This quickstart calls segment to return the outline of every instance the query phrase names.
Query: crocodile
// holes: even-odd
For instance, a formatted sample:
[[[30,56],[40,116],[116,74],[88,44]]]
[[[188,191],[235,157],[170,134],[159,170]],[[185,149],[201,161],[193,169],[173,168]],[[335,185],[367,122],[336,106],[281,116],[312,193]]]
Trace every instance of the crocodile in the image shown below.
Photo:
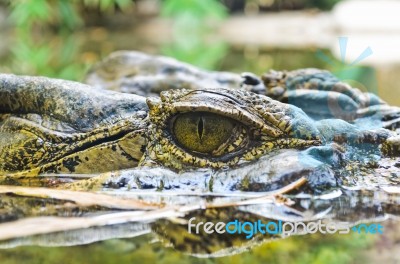
[[[270,71],[260,76],[250,73],[237,74],[224,72],[208,72],[170,58],[149,55],[137,52],[115,52],[95,66],[87,75],[86,84],[43,77],[18,76],[9,74],[0,74],[0,174],[1,184],[55,187],[63,189],[91,191],[101,190],[111,192],[116,189],[125,191],[140,190],[153,190],[181,194],[173,198],[184,204],[179,197],[192,193],[212,194],[268,192],[281,189],[300,179],[307,180],[296,192],[320,196],[337,188],[397,186],[400,173],[399,165],[400,145],[400,108],[388,105],[374,94],[363,92],[342,82],[328,71],[316,69],[304,69],[293,71]],[[236,211],[227,210],[201,211],[200,216],[213,219],[221,215],[234,215]],[[154,228],[164,234],[169,232],[158,223]],[[185,240],[176,245],[185,248]],[[186,251],[197,252],[202,250],[191,248]],[[203,246],[208,253],[212,251],[209,246]]]
[[[371,156],[370,162],[376,161],[376,156],[392,156],[398,154],[398,135],[396,131],[400,116],[398,107],[389,106],[373,94],[364,93],[341,82],[327,71],[308,69],[289,72],[268,72],[260,78],[250,73],[245,73],[240,76],[229,73],[206,72],[168,58],[161,58],[133,52],[114,54],[94,68],[86,80],[91,86],[72,82],[41,77],[26,77],[7,75],[0,75],[0,134],[0,173],[9,176],[35,176],[41,174],[89,174],[143,167],[148,168],[164,168],[180,173],[200,168],[211,168],[215,171],[243,167],[264,156],[283,152],[299,155],[295,150],[304,150],[319,156],[315,159],[328,159],[324,155],[331,155],[331,167],[341,166],[350,161],[359,162],[360,151],[368,145],[368,151],[362,153]],[[147,98],[137,94],[151,94]],[[159,97],[153,96],[157,92],[161,93]],[[357,156],[353,161],[349,156]]]

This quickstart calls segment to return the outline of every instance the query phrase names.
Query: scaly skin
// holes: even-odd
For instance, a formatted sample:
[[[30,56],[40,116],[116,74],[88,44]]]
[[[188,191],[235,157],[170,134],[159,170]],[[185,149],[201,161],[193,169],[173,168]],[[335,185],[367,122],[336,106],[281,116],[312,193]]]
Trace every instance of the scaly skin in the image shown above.
[[[275,149],[286,148],[302,148],[321,144],[318,132],[312,122],[301,110],[273,101],[266,97],[244,91],[216,90],[206,90],[193,92],[185,90],[174,90],[162,93],[162,103],[154,99],[147,99],[150,110],[149,117],[145,118],[148,110],[143,104],[144,98],[120,93],[120,97],[108,102],[115,93],[99,91],[93,91],[94,95],[89,94],[89,87],[82,87],[75,83],[38,78],[32,78],[3,75],[6,84],[2,88],[2,108],[10,111],[2,115],[1,131],[2,135],[2,173],[12,174],[35,175],[42,173],[95,173],[136,167],[138,160],[143,159],[142,164],[147,163],[150,157],[160,165],[178,169],[186,167],[207,167],[220,168],[224,166],[237,164],[241,160],[253,160]],[[178,113],[204,111],[231,118],[243,124],[242,143],[225,155],[216,158],[209,156],[198,157],[180,148],[174,143],[168,127],[170,118]],[[9,102],[20,99],[23,93],[31,96],[23,108],[14,108]],[[72,104],[81,104],[85,107],[76,109]],[[68,110],[75,108],[75,112],[69,115]],[[142,152],[146,148],[146,156],[142,158]],[[57,113],[66,111],[65,117]],[[55,106],[58,100],[64,102]],[[202,99],[203,104],[195,102]],[[42,93],[35,91],[42,88]],[[225,109],[236,109],[229,112]],[[83,122],[79,116],[85,118]]]
[[[36,175],[40,173],[91,173],[135,167],[142,155],[142,149],[145,141],[142,135],[147,126],[145,119],[147,115],[147,108],[144,98],[132,95],[93,90],[88,86],[77,83],[37,77],[19,77],[11,75],[0,75],[0,82],[0,174]]]
[[[262,96],[241,90],[213,89],[205,90],[173,90],[161,93],[161,100],[151,98],[147,100],[150,110],[150,128],[149,143],[143,163],[148,164],[148,159],[155,161],[160,165],[181,169],[188,167],[194,168],[199,167],[205,167],[220,168],[237,164],[241,161],[251,161],[274,150],[285,148],[302,149],[315,145],[320,145],[321,141],[319,133],[312,121],[300,109],[286,105]],[[194,113],[202,111],[215,114],[222,117],[227,117],[243,124],[243,131],[238,131],[239,135],[236,140],[231,142],[231,146],[227,147],[222,155],[216,156],[210,155],[201,155],[188,151],[177,145],[171,132],[169,120],[174,116],[184,113]]]
[[[326,71],[307,69],[291,72],[273,72],[259,78],[249,73],[240,75],[201,71],[191,66],[169,59],[150,56],[134,52],[120,52],[112,55],[93,69],[87,80],[90,86],[77,83],[38,77],[22,77],[11,75],[0,75],[0,174],[8,174],[7,183],[22,184],[13,180],[20,176],[53,173],[67,175],[104,173],[97,177],[59,186],[64,189],[85,190],[101,190],[112,193],[114,188],[124,191],[135,189],[150,189],[175,194],[162,199],[171,204],[203,203],[212,197],[176,195],[175,191],[222,194],[237,191],[274,191],[304,177],[309,181],[300,189],[304,193],[318,194],[341,186],[376,187],[399,183],[398,161],[384,155],[399,156],[399,109],[388,105],[372,95],[363,93],[339,81]],[[200,210],[187,215],[186,219],[196,215],[198,221],[230,221],[235,218],[244,221],[287,219],[310,221],[310,211],[315,216],[326,215],[326,208],[332,207],[332,218],[341,221],[360,222],[359,212],[367,213],[366,220],[386,214],[397,214],[398,205],[389,198],[382,198],[382,209],[375,210],[375,192],[366,193],[361,191],[329,199],[311,200],[296,204],[298,211],[280,204],[268,204]],[[188,235],[185,224],[162,220],[152,224],[153,230],[179,250],[195,254],[232,254],[235,248],[243,247],[244,236],[224,236],[204,234]],[[8,213],[3,222],[31,216],[58,215],[74,213],[99,212],[102,208],[73,208],[70,201],[54,201],[44,209],[42,204],[49,203],[48,198],[16,198],[3,194],[4,208]],[[272,238],[264,235],[258,235],[250,242],[256,244]],[[342,205],[354,203],[358,208],[347,208]],[[149,193],[150,200],[155,199],[154,193]],[[231,197],[225,197],[225,201],[235,200]],[[343,214],[343,208],[351,211]],[[155,95],[147,98],[141,95]]]
[[[262,82],[247,74],[243,78],[242,89],[214,88],[201,89],[193,86],[194,90],[174,89],[162,92],[161,99],[148,97],[146,106],[144,97],[122,93],[98,90],[81,84],[44,78],[0,75],[0,92],[1,128],[0,173],[10,175],[36,175],[46,173],[83,174],[113,171],[143,166],[167,168],[180,172],[200,168],[224,169],[230,167],[240,166],[279,149],[304,149],[314,146],[322,146],[335,142],[347,147],[366,143],[374,145],[375,150],[380,151],[380,145],[386,154],[397,155],[398,151],[396,134],[379,126],[366,128],[358,127],[355,119],[353,125],[341,120],[312,120],[301,109],[252,92],[267,84],[265,91],[269,94],[272,89],[267,75]],[[237,82],[238,75],[205,72],[169,59],[153,57],[137,53],[117,53],[98,66],[89,76],[89,80],[99,81],[106,70],[112,69],[107,61],[120,63],[119,67],[127,66],[130,71],[112,71],[114,75],[107,76],[109,82],[125,81],[118,84],[136,88],[142,84],[143,76],[147,76],[145,84],[152,80],[151,74],[155,75],[149,93],[162,90],[166,83],[173,84],[174,78],[196,81],[203,78],[214,84],[218,83],[233,87]],[[211,151],[203,153],[191,148],[194,143],[193,138],[188,147],[178,141],[174,131],[173,120],[186,113],[190,115],[207,113],[231,125],[232,134]],[[341,92],[345,97],[345,102],[356,102],[356,114],[367,117],[382,110],[373,108],[374,104],[366,105],[366,95],[348,86],[330,80],[335,77],[324,71],[312,70],[302,70],[278,75],[274,80],[275,87],[283,86],[284,91],[309,89],[316,80],[333,85],[334,89],[327,94],[322,93],[322,98],[329,99],[331,94]],[[316,97],[305,97],[300,93],[299,98],[312,102]],[[315,105],[310,105],[305,111],[310,113]],[[394,113],[398,108],[386,108]],[[384,104],[376,99],[378,105]],[[327,90],[330,85],[323,85]],[[184,134],[183,138],[192,137]]]

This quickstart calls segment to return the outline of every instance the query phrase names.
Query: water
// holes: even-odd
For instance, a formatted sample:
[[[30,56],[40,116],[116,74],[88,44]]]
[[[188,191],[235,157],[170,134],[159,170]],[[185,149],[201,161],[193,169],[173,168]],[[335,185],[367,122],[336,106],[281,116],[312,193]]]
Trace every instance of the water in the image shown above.
[[[187,234],[187,224],[174,220],[167,221],[160,219],[151,224],[136,222],[107,226],[102,226],[73,231],[66,231],[49,234],[37,235],[1,242],[0,247],[7,248],[0,251],[0,260],[4,263],[60,263],[95,263],[135,263],[139,258],[142,263],[153,263],[157,261],[165,263],[224,263],[228,262],[243,263],[254,262],[283,263],[373,263],[383,253],[391,252],[389,260],[399,258],[394,253],[399,226],[394,220],[398,214],[398,190],[390,190],[392,194],[382,191],[362,191],[342,189],[319,197],[309,198],[305,195],[289,195],[289,199],[296,202],[296,206],[277,205],[272,203],[252,204],[243,207],[239,210],[230,207],[218,209],[220,216],[215,220],[222,221],[235,217],[245,221],[260,219],[264,222],[280,219],[287,221],[315,221],[322,217],[352,225],[371,222],[381,224],[384,228],[384,234],[366,234],[365,230],[360,233],[351,231],[347,234],[339,234],[331,235],[318,233],[305,235],[295,235],[282,239],[277,236],[256,234],[252,239],[246,239],[244,234],[225,237],[218,235],[207,235],[201,232],[199,240]],[[199,219],[207,220],[207,215],[216,215],[215,211],[209,208],[208,213],[196,210],[190,213],[190,217],[195,216]],[[82,217],[93,217],[97,215],[75,209],[69,213]],[[31,197],[29,202],[24,198],[24,204],[44,206],[44,201]],[[234,251],[228,251],[225,242],[227,238],[233,241],[239,241]],[[213,253],[213,258],[206,258],[210,252],[205,250],[210,244],[203,244],[202,240],[213,244],[212,248],[221,250]],[[203,198],[199,197],[185,197],[185,203],[190,199],[194,199],[190,204],[201,204]],[[14,197],[2,197],[3,209],[8,199],[14,203],[19,200]],[[183,202],[176,195],[169,203],[178,204]],[[103,239],[107,236],[111,239],[87,244],[90,240]],[[46,246],[44,247],[22,245],[36,244]],[[170,243],[174,243],[177,249],[170,248]],[[56,210],[66,213],[62,206]],[[242,199],[229,197],[227,201]],[[130,192],[130,198],[135,197],[135,192]],[[223,198],[216,198],[220,205]],[[190,239],[181,244],[184,237]],[[219,239],[221,244],[217,245],[215,239]],[[161,194],[150,194],[150,196],[160,196]],[[18,208],[25,208],[22,204]],[[208,198],[208,203],[213,202]],[[18,229],[18,224],[13,227]],[[243,214],[243,210],[249,212]],[[195,253],[196,257],[190,255]],[[43,221],[43,225],[48,225]]]

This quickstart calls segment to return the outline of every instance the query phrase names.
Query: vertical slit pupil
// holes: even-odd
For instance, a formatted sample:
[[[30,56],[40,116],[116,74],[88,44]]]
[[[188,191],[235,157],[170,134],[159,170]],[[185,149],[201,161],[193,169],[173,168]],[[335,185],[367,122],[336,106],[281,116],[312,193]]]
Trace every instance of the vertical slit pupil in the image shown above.
[[[200,117],[198,123],[198,134],[200,139],[202,139],[204,130],[204,124],[203,117]]]

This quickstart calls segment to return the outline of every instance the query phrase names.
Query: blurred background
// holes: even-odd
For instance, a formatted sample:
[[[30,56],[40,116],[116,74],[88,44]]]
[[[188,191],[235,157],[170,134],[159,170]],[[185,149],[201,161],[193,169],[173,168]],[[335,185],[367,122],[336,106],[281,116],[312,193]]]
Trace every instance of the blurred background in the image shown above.
[[[270,69],[287,70],[308,67],[324,68],[332,71],[342,79],[362,89],[376,93],[389,103],[400,105],[399,90],[400,53],[396,50],[400,45],[400,20],[396,18],[400,8],[400,1],[392,0],[206,0],[85,0],[79,1],[57,0],[0,0],[0,71],[31,75],[40,75],[81,81],[89,67],[115,50],[137,50],[149,53],[170,56],[206,69],[238,72],[249,71],[260,74]]]
[[[30,75],[40,75],[80,81],[92,65],[116,50],[135,50],[173,57],[205,69],[240,73],[246,71],[261,74],[270,69],[287,70],[309,67],[328,69],[340,78],[365,91],[374,92],[391,104],[400,105],[400,53],[398,49],[400,45],[400,1],[392,0],[138,0],[0,0],[0,72]],[[375,263],[380,260],[399,261],[399,232],[392,232],[388,232],[385,236],[318,236],[296,237],[266,244],[247,253],[224,259],[208,260],[191,258],[156,245],[147,245],[139,249],[133,241],[108,241],[85,246],[62,249],[18,248],[0,252],[0,263],[20,263],[29,259],[33,263],[54,263],[62,258],[66,261],[69,257],[75,263],[87,263],[97,259],[103,263],[113,263],[133,261],[139,258],[146,263],[165,258],[170,263],[185,263],[189,261],[197,263],[222,263],[227,260],[233,263],[244,263],[263,260],[269,263]],[[393,230],[399,226],[393,225]]]

